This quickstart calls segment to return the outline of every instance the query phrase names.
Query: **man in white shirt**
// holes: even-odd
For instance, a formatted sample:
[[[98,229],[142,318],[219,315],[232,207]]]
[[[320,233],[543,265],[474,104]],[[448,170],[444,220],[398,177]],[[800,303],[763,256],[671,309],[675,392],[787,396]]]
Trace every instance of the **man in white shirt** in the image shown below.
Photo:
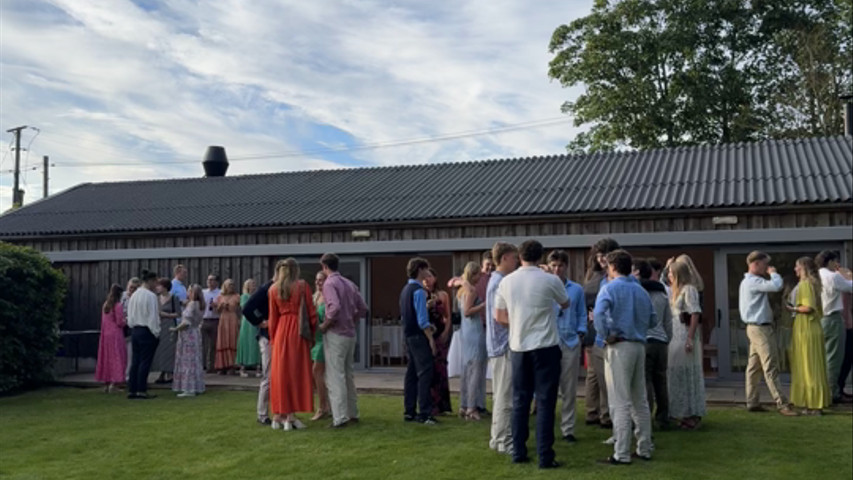
[[[783,287],[783,280],[774,267],[769,266],[770,256],[764,252],[754,251],[747,256],[748,271],[741,283],[739,293],[739,308],[741,319],[747,326],[746,332],[750,343],[748,364],[746,370],[746,405],[748,410],[754,412],[764,411],[760,404],[758,387],[762,368],[764,372],[765,381],[776,404],[780,414],[788,416],[798,415],[790,406],[782,390],[778,375],[778,359],[777,342],[773,320],[773,314],[768,299],[768,293],[780,291]],[[770,280],[764,278],[769,272]]]
[[[823,316],[821,320],[825,341],[827,374],[831,390],[833,403],[839,403],[842,399],[841,391],[837,381],[841,370],[841,366],[844,356],[844,333],[845,329],[842,314],[843,306],[842,293],[853,292],[853,281],[846,279],[839,271],[839,257],[836,252],[824,250],[815,257],[815,262],[819,268],[822,286],[821,296],[823,311]]]
[[[203,289],[203,293],[206,307],[203,316],[203,322],[201,327],[202,339],[203,363],[204,367],[209,373],[213,373],[215,362],[217,337],[218,333],[219,313],[217,309],[216,300],[219,296],[221,292],[219,285],[219,276],[211,273],[207,278],[207,284],[208,288]]]
[[[499,285],[495,300],[496,321],[509,329],[509,346],[511,351],[513,395],[512,430],[513,446],[513,463],[529,463],[526,444],[529,434],[529,418],[531,401],[535,391],[537,404],[536,432],[539,467],[545,469],[558,467],[553,449],[555,409],[561,370],[561,353],[554,306],[555,301],[562,309],[569,308],[569,299],[564,286],[557,276],[542,271],[538,266],[544,252],[542,245],[536,240],[527,240],[518,248],[523,266],[505,277]]]
[[[157,280],[157,275],[153,272],[143,271],[141,278],[143,285],[128,299],[128,306],[127,325],[132,329],[131,338],[133,353],[128,382],[128,399],[148,399],[156,397],[147,393],[147,381],[153,357],[159,342],[158,338],[160,331],[160,311],[157,296],[153,291]]]

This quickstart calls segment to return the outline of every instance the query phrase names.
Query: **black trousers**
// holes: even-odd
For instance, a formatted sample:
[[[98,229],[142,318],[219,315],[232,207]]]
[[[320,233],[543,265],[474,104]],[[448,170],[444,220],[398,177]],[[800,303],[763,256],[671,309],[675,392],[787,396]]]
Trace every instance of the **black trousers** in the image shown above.
[[[669,421],[667,379],[668,355],[668,344],[649,340],[646,345],[646,356],[645,371],[647,392],[650,412],[652,412],[659,426],[663,428],[667,426]]]
[[[427,337],[421,334],[414,336],[406,337],[406,342],[408,362],[404,383],[404,404],[405,414],[412,417],[416,416],[416,401],[419,407],[419,417],[422,421],[431,415],[433,404],[430,390],[434,372],[434,358]]]
[[[844,356],[839,377],[836,381],[839,386],[840,392],[844,392],[845,383],[847,378],[853,368],[853,329],[846,329],[845,345],[844,350]]]
[[[147,393],[147,385],[148,377],[154,355],[159,341],[147,327],[135,326],[132,330],[131,338],[132,346],[132,359],[128,382],[128,394],[140,394]]]
[[[549,464],[554,460],[555,454],[553,449],[555,410],[561,372],[561,348],[558,345],[526,352],[511,352],[513,394],[512,429],[514,460],[522,460],[528,457],[526,442],[529,436],[529,427],[530,405],[535,392],[537,410],[536,419],[536,433],[537,451],[540,466]]]

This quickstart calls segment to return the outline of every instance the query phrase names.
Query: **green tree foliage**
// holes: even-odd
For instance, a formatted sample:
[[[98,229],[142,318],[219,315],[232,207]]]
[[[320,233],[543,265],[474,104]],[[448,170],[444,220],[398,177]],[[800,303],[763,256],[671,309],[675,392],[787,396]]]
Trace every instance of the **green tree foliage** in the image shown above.
[[[19,389],[32,388],[50,379],[54,360],[59,344],[59,330],[67,283],[63,274],[52,268],[46,257],[32,249],[0,242],[0,393]]]
[[[836,92],[850,87],[849,62],[844,66],[842,46],[850,44],[838,19],[851,0],[814,0],[805,3],[792,0],[626,0],[618,1],[596,0],[591,14],[555,29],[549,48],[554,55],[548,73],[567,87],[581,84],[587,90],[574,101],[563,103],[562,110],[574,116],[576,125],[590,125],[589,130],[581,134],[568,146],[570,150],[595,151],[629,147],[638,149],[753,140],[774,136],[799,135],[805,125],[813,125],[815,117],[824,116],[822,133],[836,133],[842,124],[834,120],[839,107]],[[803,94],[797,90],[809,82],[819,85],[818,94]],[[834,111],[825,110],[834,94]],[[802,37],[811,38],[811,50],[807,49]]]

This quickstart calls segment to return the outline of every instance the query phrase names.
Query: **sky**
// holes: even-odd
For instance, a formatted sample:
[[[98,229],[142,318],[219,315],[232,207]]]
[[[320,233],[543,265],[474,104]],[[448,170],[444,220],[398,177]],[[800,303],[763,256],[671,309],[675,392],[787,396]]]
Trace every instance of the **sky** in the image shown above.
[[[81,183],[203,176],[201,160],[208,145],[225,146],[230,162],[229,175],[337,168],[453,162],[564,153],[566,144],[580,131],[560,109],[562,102],[578,97],[580,89],[566,89],[548,77],[548,44],[555,27],[589,13],[593,0],[540,0],[376,1],[106,0],[0,0],[0,147],[0,213],[10,207],[14,156],[10,128],[27,125],[22,135],[22,186],[27,204],[42,197],[42,155],[50,156],[50,195]]]

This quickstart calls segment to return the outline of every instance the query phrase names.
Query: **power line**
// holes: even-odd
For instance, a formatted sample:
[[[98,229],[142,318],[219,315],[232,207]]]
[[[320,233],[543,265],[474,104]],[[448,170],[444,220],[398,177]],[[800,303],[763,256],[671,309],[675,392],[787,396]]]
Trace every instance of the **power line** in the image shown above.
[[[281,152],[252,154],[231,157],[229,161],[245,161],[265,159],[296,157],[327,153],[338,153],[379,149],[440,142],[515,131],[559,125],[569,121],[566,117],[555,118],[532,121],[484,130],[465,131],[434,136],[379,142],[362,145],[339,147],[333,147]],[[197,159],[187,160],[137,162],[85,162],[63,163],[57,164],[56,167],[120,166],[139,166],[162,165],[193,164],[198,163]],[[85,150],[100,151],[95,149],[71,145]],[[64,143],[51,139],[55,143]],[[112,154],[117,152],[103,152]],[[190,158],[182,156],[176,158]]]

